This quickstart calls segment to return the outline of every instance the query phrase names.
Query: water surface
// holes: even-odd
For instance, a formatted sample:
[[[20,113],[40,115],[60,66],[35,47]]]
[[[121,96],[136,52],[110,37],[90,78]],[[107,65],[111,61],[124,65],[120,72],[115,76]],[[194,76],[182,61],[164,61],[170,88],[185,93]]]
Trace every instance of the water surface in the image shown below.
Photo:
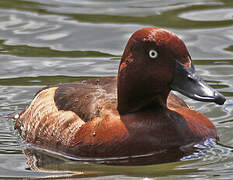
[[[94,179],[141,179],[145,178],[160,179],[233,179],[233,156],[232,152],[233,144],[233,24],[233,2],[229,0],[198,0],[194,1],[186,0],[159,0],[155,1],[149,0],[141,1],[137,0],[127,1],[99,0],[87,0],[83,1],[71,0],[0,0],[0,7],[0,177],[4,179],[9,178],[37,178],[80,177]],[[219,106],[212,103],[197,102],[183,97],[192,107],[202,112],[210,118],[217,128],[220,136],[220,143],[213,148],[208,148],[204,151],[191,157],[187,157],[180,162],[143,166],[110,166],[78,163],[59,156],[54,156],[47,152],[36,151],[29,149],[22,151],[25,147],[21,142],[17,133],[13,130],[14,122],[5,115],[23,110],[31,100],[35,92],[44,86],[63,82],[70,82],[90,77],[94,77],[116,75],[121,54],[128,39],[133,32],[140,28],[154,26],[166,28],[174,32],[185,41],[198,71],[211,86],[217,89],[227,97],[227,103],[223,106]]]

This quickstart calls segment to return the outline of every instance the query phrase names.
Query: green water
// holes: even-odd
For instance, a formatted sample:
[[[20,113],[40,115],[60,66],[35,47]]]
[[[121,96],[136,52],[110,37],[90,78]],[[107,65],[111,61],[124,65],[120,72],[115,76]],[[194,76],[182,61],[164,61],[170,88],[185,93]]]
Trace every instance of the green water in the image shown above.
[[[158,0],[154,1],[148,0],[142,1],[136,0],[126,1],[96,0],[83,1],[73,0],[0,0],[0,178],[4,179],[15,178],[75,178],[102,179],[233,179],[233,133],[232,129],[233,125],[233,0],[228,0]],[[208,116],[217,128],[220,138],[220,143],[213,148],[207,149],[203,153],[178,162],[146,166],[112,166],[88,164],[71,161],[58,155],[27,149],[23,151],[25,147],[18,135],[13,129],[14,123],[11,119],[4,117],[8,114],[23,110],[31,100],[35,92],[44,86],[64,82],[70,82],[93,77],[116,75],[121,54],[130,35],[138,29],[150,26],[162,27],[172,31],[185,41],[197,70],[206,81],[213,87],[217,89],[227,97],[227,103],[223,106],[218,106],[212,103],[206,103],[198,102],[182,97],[194,108]]]

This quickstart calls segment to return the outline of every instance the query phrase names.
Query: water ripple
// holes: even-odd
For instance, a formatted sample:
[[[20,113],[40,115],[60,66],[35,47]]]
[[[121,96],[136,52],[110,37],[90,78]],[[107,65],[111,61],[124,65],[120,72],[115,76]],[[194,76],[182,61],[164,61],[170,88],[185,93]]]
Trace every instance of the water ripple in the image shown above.
[[[49,34],[38,36],[37,39],[46,40],[48,41],[53,40],[64,38],[64,37],[69,36],[69,32],[57,32],[55,33]]]
[[[215,21],[228,20],[232,20],[233,18],[233,13],[232,9],[229,9],[225,8],[223,9],[216,9],[210,10],[196,11],[184,13],[180,14],[179,17],[186,19],[188,19],[194,21]]]
[[[71,0],[0,0],[0,113],[0,175],[7,178],[18,177],[46,177],[46,174],[34,172],[26,169],[25,158],[18,143],[18,136],[14,134],[13,126],[14,122],[6,118],[5,115],[23,110],[31,100],[36,91],[46,85],[62,82],[70,82],[91,77],[116,75],[121,54],[128,39],[133,32],[141,27],[154,26],[163,27],[173,31],[184,40],[189,50],[197,70],[210,85],[224,94],[227,98],[226,105],[218,106],[213,103],[206,103],[194,101],[182,96],[182,98],[194,108],[208,116],[217,128],[221,142],[214,147],[201,151],[196,154],[197,159],[191,158],[189,160],[173,163],[157,165],[134,167],[123,167],[101,166],[90,164],[79,164],[65,160],[59,161],[54,160],[45,165],[44,170],[48,170],[50,165],[55,162],[54,170],[74,169],[87,172],[80,177],[98,176],[107,175],[107,179],[123,178],[142,179],[142,177],[156,177],[162,179],[233,179],[233,157],[232,152],[233,142],[232,138],[233,118],[233,90],[232,76],[233,68],[233,33],[232,2],[227,0],[217,0],[213,1],[203,0],[190,1],[186,0],[171,1],[167,0],[156,1],[148,0],[142,1],[138,0],[128,1],[98,0],[87,0],[83,1]]]

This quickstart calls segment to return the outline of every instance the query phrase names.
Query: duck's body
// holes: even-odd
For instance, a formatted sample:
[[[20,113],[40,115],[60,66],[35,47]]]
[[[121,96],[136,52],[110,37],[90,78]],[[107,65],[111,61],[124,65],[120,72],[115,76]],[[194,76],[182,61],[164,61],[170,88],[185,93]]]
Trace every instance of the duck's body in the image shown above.
[[[217,139],[217,132],[215,127],[204,115],[189,108],[183,101],[170,92],[169,86],[172,82],[167,83],[169,78],[173,81],[172,75],[176,74],[176,71],[166,72],[166,67],[159,63],[161,72],[150,73],[153,67],[153,62],[148,60],[151,66],[144,65],[137,53],[143,53],[138,51],[136,54],[140,60],[135,61],[136,58],[132,54],[133,49],[139,46],[132,46],[133,41],[147,37],[153,33],[159,33],[160,29],[148,28],[139,31],[132,36],[123,55],[119,70],[118,77],[110,77],[98,78],[77,82],[57,85],[45,88],[38,92],[31,104],[20,116],[15,125],[22,137],[26,142],[38,145],[46,148],[76,156],[83,157],[98,158],[103,157],[107,158],[112,157],[139,156],[159,152],[163,152],[172,149],[181,149],[183,147],[203,141],[208,138]],[[178,57],[181,56],[181,62],[191,69],[189,55],[184,45],[180,41],[182,40],[173,39],[182,45],[180,52],[179,51],[174,56]],[[162,37],[176,36],[165,31],[165,35],[158,34]],[[136,67],[139,67],[144,74],[138,74]],[[167,63],[169,68],[176,64]],[[163,49],[157,49],[161,54],[163,53]],[[218,96],[218,100],[211,100],[221,103]],[[169,59],[166,55],[163,59]]]

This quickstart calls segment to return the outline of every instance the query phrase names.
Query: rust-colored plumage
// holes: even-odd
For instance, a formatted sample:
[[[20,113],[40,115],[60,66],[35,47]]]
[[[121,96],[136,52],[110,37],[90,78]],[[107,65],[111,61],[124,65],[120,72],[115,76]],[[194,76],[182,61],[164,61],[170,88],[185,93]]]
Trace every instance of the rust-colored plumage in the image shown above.
[[[27,142],[56,151],[79,157],[101,158],[135,156],[139,156],[159,152],[163,152],[181,148],[181,147],[200,142],[208,138],[217,138],[216,127],[202,114],[190,109],[188,105],[174,94],[170,92],[173,87],[177,88],[180,92],[192,98],[193,92],[189,90],[185,91],[176,87],[177,77],[182,78],[187,74],[187,80],[191,79],[189,73],[194,73],[194,71],[190,56],[183,42],[175,35],[169,31],[157,28],[146,28],[140,30],[133,34],[128,43],[123,54],[119,68],[118,77],[108,77],[91,79],[84,81],[57,85],[45,88],[38,93],[30,105],[21,114],[15,125],[15,129],[18,129],[23,139]],[[219,94],[218,98],[213,97],[213,101],[220,103],[225,101]],[[151,48],[158,53],[157,57],[150,57]],[[204,98],[207,96],[198,95],[198,100],[209,101]],[[177,68],[180,68],[183,73],[177,72]],[[195,93],[199,93],[198,86]]]

